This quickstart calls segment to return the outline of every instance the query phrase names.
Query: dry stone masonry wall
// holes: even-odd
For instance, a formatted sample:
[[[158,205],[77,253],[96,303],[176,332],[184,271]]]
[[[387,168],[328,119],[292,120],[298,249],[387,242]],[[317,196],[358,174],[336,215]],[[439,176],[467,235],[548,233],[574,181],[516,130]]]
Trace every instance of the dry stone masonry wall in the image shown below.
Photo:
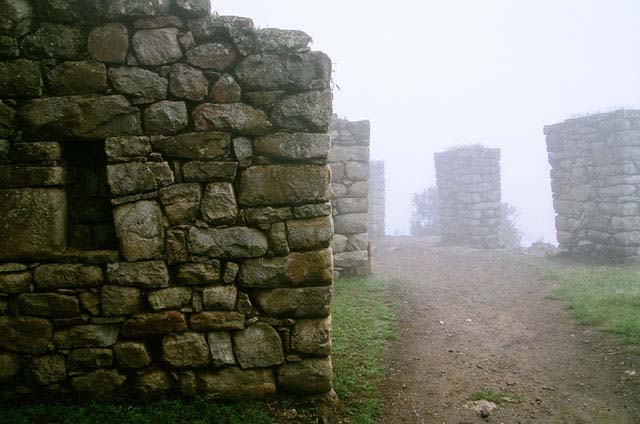
[[[500,150],[476,146],[456,148],[435,155],[435,163],[437,183],[438,203],[442,241],[451,244],[466,244],[477,247],[494,248],[499,247],[499,229],[501,221],[500,203],[501,199],[500,160]]]
[[[331,62],[325,54],[309,50],[310,38],[302,32],[254,28],[250,19],[211,15],[208,0],[0,0],[0,394],[4,397],[54,396],[99,397],[126,394],[145,397],[168,393],[226,398],[265,396],[281,391],[304,395],[328,393],[332,387],[330,302],[333,276],[330,166]],[[367,170],[348,168],[364,180]]]
[[[385,237],[385,161],[370,161],[370,168],[369,193],[369,204],[368,231],[370,238]]]
[[[345,119],[340,119],[334,115],[331,128],[332,145],[329,155],[329,162],[331,166],[333,179],[332,188],[333,217],[335,228],[335,234],[332,244],[335,268],[339,275],[345,277],[361,276],[369,274],[368,235],[368,221],[369,163],[370,121],[351,122]]]
[[[561,248],[575,256],[587,256],[601,259],[616,258],[638,258],[640,251],[640,111],[621,110],[611,113],[599,114],[577,119],[571,119],[559,124],[545,127],[548,156],[551,167],[552,187],[556,217],[557,237]]]

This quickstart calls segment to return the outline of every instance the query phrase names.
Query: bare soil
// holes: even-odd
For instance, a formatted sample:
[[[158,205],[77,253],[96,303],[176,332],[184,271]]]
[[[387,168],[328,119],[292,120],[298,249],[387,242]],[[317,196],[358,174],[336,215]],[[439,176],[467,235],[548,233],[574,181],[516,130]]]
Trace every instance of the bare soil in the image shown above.
[[[388,359],[389,378],[384,390],[389,410],[382,423],[482,423],[481,415],[467,408],[471,394],[480,390],[514,393],[519,401],[501,403],[486,420],[497,423],[640,423],[640,359],[636,349],[623,346],[611,335],[575,323],[565,305],[547,296],[554,285],[542,278],[549,266],[569,265],[506,251],[489,251],[437,246],[425,240],[402,237],[390,237],[374,242],[373,272],[393,281],[392,294],[399,304],[398,335]]]

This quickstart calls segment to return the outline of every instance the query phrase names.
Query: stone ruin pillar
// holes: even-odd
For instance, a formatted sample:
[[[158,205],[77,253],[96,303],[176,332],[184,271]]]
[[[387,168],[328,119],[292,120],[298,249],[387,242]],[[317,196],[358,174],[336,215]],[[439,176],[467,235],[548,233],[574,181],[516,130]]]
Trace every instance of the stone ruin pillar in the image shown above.
[[[611,113],[598,114],[576,119],[570,119],[562,123],[545,127],[546,140],[551,173],[551,183],[556,214],[557,239],[562,249],[575,256],[586,256],[600,259],[619,258],[638,258],[640,251],[640,111],[621,110]]]
[[[129,395],[141,398],[173,393],[221,398],[263,397],[279,391],[303,395],[324,394],[332,390],[330,303],[333,289],[331,194],[328,133],[332,115],[331,61],[325,54],[309,50],[310,37],[301,32],[254,28],[251,19],[210,15],[208,1],[54,1],[0,0],[0,285],[0,398],[47,396],[94,398]],[[366,211],[366,170],[348,165],[348,175],[362,179],[360,190],[352,185],[353,197],[362,196]],[[349,240],[349,246],[361,245],[355,233],[366,232],[366,219]],[[339,227],[354,229],[348,220]]]
[[[476,146],[456,148],[434,155],[436,172],[439,211],[442,242],[449,244],[466,244],[476,247],[495,248],[499,246],[499,230],[501,219],[500,150]]]
[[[371,238],[385,236],[385,165],[384,161],[370,161],[370,168],[369,197],[369,224],[368,231]]]
[[[329,155],[329,162],[331,166],[333,182],[332,187],[332,198],[335,233],[332,245],[336,273],[344,277],[362,276],[370,273],[368,249],[369,238],[368,233],[368,224],[369,162],[370,125],[368,121],[351,122],[344,119],[339,119],[334,115],[331,128],[332,146]]]

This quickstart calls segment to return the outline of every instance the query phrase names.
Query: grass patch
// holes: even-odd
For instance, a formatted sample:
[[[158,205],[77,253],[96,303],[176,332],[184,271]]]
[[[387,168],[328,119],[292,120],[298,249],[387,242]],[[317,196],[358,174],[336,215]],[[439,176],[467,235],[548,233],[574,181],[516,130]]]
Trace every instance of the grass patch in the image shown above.
[[[577,321],[583,324],[595,326],[601,329],[618,335],[625,344],[640,345],[640,266],[622,266],[618,267],[600,266],[596,267],[581,266],[567,270],[557,270],[550,272],[547,276],[550,280],[558,283],[558,287],[550,294],[553,298],[567,301],[574,314]]]
[[[395,334],[394,314],[388,303],[387,287],[383,281],[372,279],[336,280],[333,304],[333,343],[334,387],[342,402],[339,414],[349,419],[351,424],[368,424],[376,422],[376,417],[384,410],[378,387],[384,376],[383,358],[387,350],[388,342]],[[244,424],[312,424],[317,423],[317,404],[283,398],[267,401],[250,401],[227,403],[215,402],[204,399],[190,401],[178,399],[167,399],[141,404],[104,404],[98,403],[76,404],[24,404],[18,405],[0,404],[0,424],[47,424],[51,423],[88,424]],[[294,408],[297,412],[297,419],[283,419],[284,412]]]
[[[515,402],[519,401],[519,397],[511,392],[497,392],[490,390],[482,390],[475,392],[471,395],[470,400],[473,401],[486,400],[492,402],[496,404],[500,404],[503,402]]]

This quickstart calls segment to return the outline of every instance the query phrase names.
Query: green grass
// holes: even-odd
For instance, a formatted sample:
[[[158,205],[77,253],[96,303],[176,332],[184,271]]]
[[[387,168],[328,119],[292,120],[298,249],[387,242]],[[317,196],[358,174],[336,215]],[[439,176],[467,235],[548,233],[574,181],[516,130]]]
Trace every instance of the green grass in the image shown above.
[[[388,342],[395,334],[394,314],[388,303],[387,287],[383,281],[372,279],[336,280],[333,307],[333,341],[334,387],[342,402],[339,415],[346,417],[353,424],[364,424],[375,423],[377,417],[383,410],[383,404],[377,386],[384,378],[383,358],[387,350]],[[227,403],[214,402],[202,399],[192,401],[168,399],[137,405],[100,404],[96,403],[67,405],[59,404],[15,405],[0,404],[0,424],[42,424],[46,423],[93,424],[205,424],[276,424],[282,422],[289,424],[312,424],[317,422],[317,404],[280,398],[267,401],[251,401]],[[298,418],[291,420],[281,419],[283,411],[294,408],[298,411]]]
[[[640,266],[621,266],[617,267],[599,266],[580,266],[572,269],[555,270],[549,273],[548,279],[558,283],[558,287],[552,292],[551,297],[567,301],[578,322],[587,325],[591,325],[618,335],[625,344],[640,345]]]
[[[497,392],[490,390],[481,390],[472,394],[470,398],[471,401],[486,400],[494,403],[499,404],[507,400],[511,402],[519,401],[519,397],[511,392]]]

